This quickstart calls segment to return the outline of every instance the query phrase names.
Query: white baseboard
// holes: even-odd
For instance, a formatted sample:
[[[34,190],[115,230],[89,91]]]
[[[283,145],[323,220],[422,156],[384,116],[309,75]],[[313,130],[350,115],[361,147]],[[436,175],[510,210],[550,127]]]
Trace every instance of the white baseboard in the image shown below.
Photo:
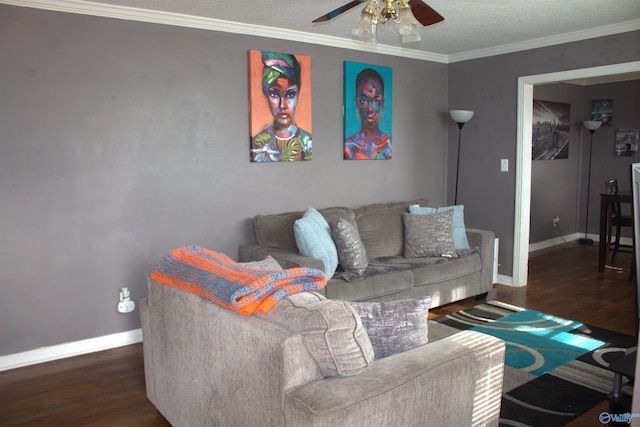
[[[529,247],[529,252],[533,252],[539,250],[554,246],[572,242],[584,237],[584,233],[573,233],[568,235],[530,244]],[[628,237],[622,237],[619,242],[623,245],[632,245],[632,239]],[[599,234],[587,234],[587,238],[591,239],[595,242],[599,242]]]
[[[86,354],[141,342],[142,340],[142,329],[134,330],[83,340],[46,347],[6,356],[0,356],[0,372],[8,370],[75,356]]]
[[[497,284],[510,286],[514,286],[513,276],[507,276],[498,274],[497,279],[494,283]]]
[[[550,247],[567,243],[577,240],[583,236],[582,234],[574,233],[570,234],[543,241],[529,244],[529,252],[532,252]],[[587,237],[594,239],[594,241],[599,241],[599,235],[590,235]]]

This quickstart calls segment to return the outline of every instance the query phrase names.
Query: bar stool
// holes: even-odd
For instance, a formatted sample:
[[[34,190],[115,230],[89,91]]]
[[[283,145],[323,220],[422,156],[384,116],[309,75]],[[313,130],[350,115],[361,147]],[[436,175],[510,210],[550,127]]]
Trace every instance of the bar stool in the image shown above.
[[[630,215],[623,215],[620,202],[611,202],[609,208],[609,214],[607,243],[612,251],[611,263],[615,263],[615,258],[618,252],[625,252],[632,253],[632,245],[625,245],[620,243],[621,231],[623,227],[627,227],[633,231],[633,217]],[[612,241],[613,237],[613,228],[615,228],[615,241]]]
[[[614,264],[616,256],[618,252],[625,252],[633,254],[630,271],[628,279],[632,280],[635,274],[635,257],[633,245],[625,245],[620,243],[621,231],[623,227],[629,227],[633,234],[633,215],[623,215],[620,202],[610,202],[608,210],[608,216],[607,241],[608,247],[612,252],[611,263]],[[607,194],[618,194],[618,183],[616,179],[610,179],[605,182]],[[615,228],[615,241],[612,241],[614,226]]]

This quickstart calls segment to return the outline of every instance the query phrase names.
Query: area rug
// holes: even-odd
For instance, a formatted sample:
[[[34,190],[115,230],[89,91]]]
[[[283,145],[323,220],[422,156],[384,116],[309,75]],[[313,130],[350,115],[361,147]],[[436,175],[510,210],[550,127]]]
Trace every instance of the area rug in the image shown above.
[[[635,337],[596,327],[544,313],[494,301],[483,304],[429,321],[429,340],[433,341],[463,330],[472,330],[498,337],[506,342],[504,386],[500,422],[500,426],[561,426],[583,412],[604,400],[613,388],[613,373],[607,369],[609,364],[635,349],[638,341]]]

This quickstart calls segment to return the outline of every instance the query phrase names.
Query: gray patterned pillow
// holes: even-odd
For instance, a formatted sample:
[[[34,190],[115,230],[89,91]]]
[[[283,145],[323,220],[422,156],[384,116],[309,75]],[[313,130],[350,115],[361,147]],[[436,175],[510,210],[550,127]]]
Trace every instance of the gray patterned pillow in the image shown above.
[[[383,358],[394,354],[403,352],[424,344],[428,343],[428,325],[427,321],[428,313],[431,303],[431,297],[427,296],[421,299],[403,300],[379,303],[375,302],[354,302],[350,303],[360,317],[363,325],[368,335],[374,350],[376,359]]]
[[[419,215],[407,213],[403,214],[405,227],[405,241],[404,254],[405,258],[432,257],[439,257],[458,258],[453,239],[452,228],[452,223],[453,211],[449,210],[444,212],[427,215]]]
[[[367,267],[368,263],[366,252],[356,228],[346,220],[341,218],[332,230],[332,234],[338,253],[338,259],[340,264],[346,272],[362,275]]]

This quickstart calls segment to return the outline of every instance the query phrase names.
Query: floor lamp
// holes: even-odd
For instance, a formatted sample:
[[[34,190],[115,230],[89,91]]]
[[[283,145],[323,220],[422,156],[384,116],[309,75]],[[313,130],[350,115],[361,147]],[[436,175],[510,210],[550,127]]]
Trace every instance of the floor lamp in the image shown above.
[[[467,122],[473,117],[475,111],[461,110],[450,110],[450,115],[453,120],[457,123],[459,131],[458,146],[457,160],[456,179],[455,190],[454,205],[457,205],[458,181],[459,171],[460,156],[461,146],[461,132],[464,125]]]
[[[588,223],[589,207],[590,185],[591,169],[592,157],[593,135],[595,131],[601,127],[602,123],[601,121],[584,121],[583,123],[584,127],[590,131],[590,138],[589,161],[588,172],[587,195],[586,211],[585,228],[585,234],[584,238],[579,239],[579,243],[585,245],[593,245],[593,240],[588,237]]]

